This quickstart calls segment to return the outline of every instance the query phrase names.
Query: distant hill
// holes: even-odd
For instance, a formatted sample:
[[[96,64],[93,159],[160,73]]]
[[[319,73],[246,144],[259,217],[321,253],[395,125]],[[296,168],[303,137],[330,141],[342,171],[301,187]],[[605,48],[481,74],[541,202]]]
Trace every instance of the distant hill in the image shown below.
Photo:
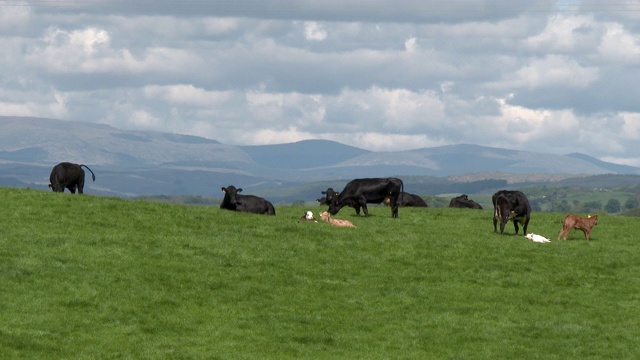
[[[293,143],[272,145],[250,146],[240,146],[240,148],[250,155],[256,163],[266,167],[305,170],[321,167],[329,167],[349,160],[358,156],[371,153],[371,151],[365,150],[359,148],[325,140],[306,140]]]
[[[62,161],[69,161],[88,165],[96,174],[96,182],[87,184],[86,193],[120,196],[152,195],[150,194],[220,196],[220,188],[231,184],[243,187],[246,193],[288,194],[282,198],[301,196],[293,191],[281,191],[298,187],[304,184],[341,184],[353,178],[398,176],[409,179],[415,177],[436,177],[437,181],[413,181],[414,187],[423,191],[461,191],[507,184],[508,174],[536,174],[547,174],[545,178],[551,179],[600,174],[640,174],[640,168],[608,163],[583,154],[558,155],[496,148],[465,144],[391,152],[374,152],[327,140],[308,140],[287,144],[252,146],[235,146],[200,137],[148,131],[133,131],[117,129],[106,125],[28,117],[0,117],[0,186],[14,186],[47,189],[49,172],[54,165]],[[310,194],[315,190],[305,189],[303,194]]]

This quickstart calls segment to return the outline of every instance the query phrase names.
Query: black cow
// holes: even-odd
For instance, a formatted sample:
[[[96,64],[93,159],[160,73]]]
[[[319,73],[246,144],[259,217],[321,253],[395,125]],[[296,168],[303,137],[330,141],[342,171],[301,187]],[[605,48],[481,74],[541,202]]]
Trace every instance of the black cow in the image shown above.
[[[428,207],[426,201],[421,197],[417,195],[405,192],[401,192],[398,201],[398,206],[405,207]],[[390,198],[386,197],[383,203],[387,206],[390,206]]]
[[[50,181],[49,188],[56,192],[64,192],[65,188],[69,189],[72,194],[75,194],[77,188],[79,194],[83,194],[83,190],[85,181],[85,173],[82,167],[86,168],[91,172],[93,181],[95,181],[95,176],[90,168],[83,164],[78,164],[67,162],[62,162],[54,166],[50,174]]]
[[[331,215],[335,215],[343,207],[348,205],[354,207],[358,216],[360,215],[360,207],[363,208],[365,216],[368,216],[368,212],[367,203],[373,203],[377,204],[381,203],[388,197],[391,204],[392,215],[393,219],[398,217],[398,199],[403,189],[403,181],[397,178],[365,178],[361,179],[355,179],[349,182],[342,191],[333,200],[330,204],[328,211]]]
[[[339,193],[334,191],[335,190],[330,187],[325,191],[320,192],[325,196],[315,200],[319,202],[319,205],[330,205],[333,200]]]
[[[527,198],[521,191],[515,191],[501,190],[492,195],[492,201],[494,208],[494,214],[493,218],[494,232],[497,232],[497,221],[500,220],[500,234],[503,234],[505,225],[509,220],[513,220],[515,231],[517,235],[519,228],[518,223],[522,224],[524,234],[527,234],[527,229],[531,213],[531,208]]]
[[[275,210],[272,203],[260,197],[252,195],[239,195],[243,188],[235,188],[232,184],[227,187],[221,187],[222,190],[225,194],[222,202],[219,208],[235,211],[247,212],[251,213],[260,214],[275,215]]]
[[[457,197],[452,198],[450,202],[449,207],[454,208],[465,208],[478,209],[482,209],[482,206],[474,201],[468,198],[468,195],[464,194]]]

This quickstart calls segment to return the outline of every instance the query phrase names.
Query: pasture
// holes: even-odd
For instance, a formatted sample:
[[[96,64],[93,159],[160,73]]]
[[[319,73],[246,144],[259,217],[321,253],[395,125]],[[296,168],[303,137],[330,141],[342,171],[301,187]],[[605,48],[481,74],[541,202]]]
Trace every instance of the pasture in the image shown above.
[[[276,217],[222,211],[218,207],[182,205],[20,189],[0,188],[0,349],[3,358],[54,359],[531,359],[630,359],[639,357],[640,329],[640,258],[638,250],[639,219],[601,214],[588,243],[580,232],[571,231],[568,241],[556,240],[564,214],[534,212],[528,230],[552,239],[548,244],[533,243],[513,234],[513,224],[507,224],[504,237],[493,233],[492,210],[433,208],[399,208],[399,219],[392,219],[389,207],[370,207],[370,218],[357,218],[353,209],[345,207],[333,217],[352,221],[358,228],[336,228],[324,222],[297,222],[304,210],[323,211],[326,207],[276,206]]]

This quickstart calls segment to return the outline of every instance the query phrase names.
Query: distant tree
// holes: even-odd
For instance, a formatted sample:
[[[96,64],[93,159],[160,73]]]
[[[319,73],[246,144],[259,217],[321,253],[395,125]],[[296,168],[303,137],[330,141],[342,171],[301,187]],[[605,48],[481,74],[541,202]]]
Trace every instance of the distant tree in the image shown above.
[[[633,197],[631,198],[629,198],[625,201],[624,206],[625,209],[628,210],[635,208],[639,206],[639,202],[637,198]]]
[[[558,201],[553,203],[551,209],[552,212],[558,212],[565,213],[570,211],[571,207],[567,201],[568,200],[563,200],[558,202]]]
[[[587,201],[582,204],[579,210],[580,212],[587,213],[596,212],[602,210],[602,203],[599,201]]]
[[[620,201],[614,198],[610,198],[606,204],[605,205],[604,210],[608,213],[616,213],[620,212],[621,208],[621,204]]]

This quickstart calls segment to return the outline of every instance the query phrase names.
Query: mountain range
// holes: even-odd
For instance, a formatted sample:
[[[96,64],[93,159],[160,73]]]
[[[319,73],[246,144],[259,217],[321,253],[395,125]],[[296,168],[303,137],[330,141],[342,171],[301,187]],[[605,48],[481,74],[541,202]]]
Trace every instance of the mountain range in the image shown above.
[[[465,174],[476,180],[496,178],[493,174],[545,174],[548,179],[599,174],[640,174],[640,168],[604,162],[588,155],[577,153],[562,155],[462,144],[402,151],[376,152],[325,140],[307,140],[293,143],[255,146],[234,146],[201,137],[149,131],[136,131],[119,129],[106,125],[41,118],[0,116],[0,186],[13,186],[46,189],[51,168],[59,162],[67,161],[85,164],[96,173],[96,182],[86,184],[85,193],[129,197],[146,194],[219,196],[221,187],[231,184],[255,193],[318,183],[317,195],[324,185],[340,187],[350,179],[365,177],[428,177],[469,179]]]

